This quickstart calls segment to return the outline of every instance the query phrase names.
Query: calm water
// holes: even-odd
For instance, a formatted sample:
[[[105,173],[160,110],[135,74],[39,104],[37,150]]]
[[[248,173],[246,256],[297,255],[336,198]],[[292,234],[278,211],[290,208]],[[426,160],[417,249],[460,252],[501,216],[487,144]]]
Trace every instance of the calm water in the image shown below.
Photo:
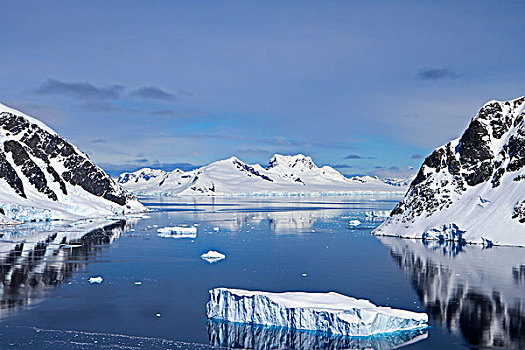
[[[419,241],[373,237],[369,232],[381,222],[365,219],[365,211],[391,209],[396,201],[342,198],[286,199],[249,198],[192,200],[187,199],[145,198],[144,202],[153,210],[146,219],[101,223],[94,229],[88,225],[71,227],[48,225],[13,229],[4,233],[0,242],[2,292],[0,316],[0,348],[92,349],[97,348],[209,349],[217,346],[265,349],[278,348],[387,348],[407,344],[407,348],[443,349],[448,348],[525,347],[525,249],[513,248],[425,244]],[[426,331],[382,337],[349,339],[333,338],[308,333],[208,322],[204,313],[209,289],[219,286],[270,291],[333,291],[370,300],[376,304],[429,313],[431,328]],[[199,224],[197,239],[175,239],[158,237],[156,230],[161,227]],[[211,249],[226,253],[227,259],[210,265],[199,256]],[[353,229],[347,224],[350,219],[359,219],[363,224]],[[89,284],[89,277],[103,276],[102,284]],[[77,244],[81,247],[66,247],[59,243]]]

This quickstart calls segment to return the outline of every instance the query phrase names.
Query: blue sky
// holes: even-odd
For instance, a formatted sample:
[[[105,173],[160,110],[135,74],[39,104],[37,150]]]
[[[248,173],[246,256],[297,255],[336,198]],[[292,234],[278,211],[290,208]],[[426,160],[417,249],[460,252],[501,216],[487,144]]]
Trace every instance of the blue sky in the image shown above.
[[[170,168],[197,166],[234,155],[249,162],[266,163],[273,153],[311,155],[318,164],[335,166],[345,174],[403,175],[410,166],[419,167],[423,157],[436,147],[458,136],[484,102],[493,99],[509,99],[524,95],[525,61],[525,6],[523,2],[469,1],[462,2],[398,1],[260,1],[120,1],[59,2],[55,1],[4,1],[0,13],[0,101],[41,119],[89,154],[92,159],[112,173],[147,166]]]

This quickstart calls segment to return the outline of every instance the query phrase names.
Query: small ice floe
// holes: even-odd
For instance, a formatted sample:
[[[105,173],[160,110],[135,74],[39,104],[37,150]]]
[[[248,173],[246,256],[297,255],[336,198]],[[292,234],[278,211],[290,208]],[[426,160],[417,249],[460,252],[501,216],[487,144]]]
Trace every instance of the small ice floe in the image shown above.
[[[213,227],[213,231],[217,232],[221,229],[219,227]]]
[[[142,285],[142,282],[141,281],[138,281],[134,282],[134,285]]]
[[[390,211],[386,210],[378,210],[376,211],[369,211],[365,212],[365,216],[368,218],[386,218],[390,216]]]
[[[175,227],[165,227],[157,229],[158,235],[159,237],[170,238],[193,238],[193,239],[197,237],[197,227],[173,226]]]
[[[307,273],[302,273],[301,275],[302,277],[306,277],[307,275]]]
[[[104,279],[100,276],[95,276],[97,277],[90,277],[89,279],[89,283],[94,284],[101,284],[103,280]]]
[[[156,317],[161,317],[161,315],[162,314],[158,313],[157,312]]]
[[[361,221],[357,220],[353,219],[355,220],[350,220],[349,223],[350,226],[355,227],[360,225],[361,223]]]
[[[269,327],[275,327],[317,332],[346,336],[367,336],[394,333],[408,330],[423,329],[428,327],[428,314],[377,306],[367,300],[354,298],[333,292],[327,293],[293,292],[277,293],[220,288],[210,290],[210,300],[207,304],[207,317],[214,320],[253,324]]]
[[[152,217],[144,214],[137,213],[135,214],[129,214],[125,216],[128,219],[149,219]]]
[[[223,254],[219,252],[212,250],[210,250],[206,253],[201,255],[201,258],[209,263],[213,263],[217,262],[226,258],[226,255]]]

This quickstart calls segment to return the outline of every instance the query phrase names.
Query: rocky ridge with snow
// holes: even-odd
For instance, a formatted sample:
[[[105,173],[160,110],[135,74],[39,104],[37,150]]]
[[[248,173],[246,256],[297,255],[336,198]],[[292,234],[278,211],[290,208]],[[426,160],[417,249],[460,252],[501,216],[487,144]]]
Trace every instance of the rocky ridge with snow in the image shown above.
[[[489,101],[472,120],[462,136],[438,148],[427,157],[404,198],[392,211],[391,215],[374,233],[378,235],[397,236],[428,239],[448,240],[495,245],[525,245],[525,96],[511,101]]]
[[[178,195],[268,195],[272,196],[301,195],[329,195],[355,193],[370,193],[374,192],[403,194],[406,188],[399,184],[393,185],[378,178],[368,176],[347,178],[336,170],[328,166],[318,167],[311,158],[300,154],[291,156],[275,154],[266,168],[258,164],[252,165],[243,162],[235,157],[215,162],[197,169],[185,172],[179,169],[170,172],[154,169],[146,168],[130,173],[124,173],[119,176],[117,182],[127,189],[138,195],[163,195],[167,196]]]
[[[70,219],[129,213],[144,210],[144,206],[131,194],[118,184],[90,160],[88,156],[40,121],[11,108],[0,104],[0,214],[14,220],[53,219]]]

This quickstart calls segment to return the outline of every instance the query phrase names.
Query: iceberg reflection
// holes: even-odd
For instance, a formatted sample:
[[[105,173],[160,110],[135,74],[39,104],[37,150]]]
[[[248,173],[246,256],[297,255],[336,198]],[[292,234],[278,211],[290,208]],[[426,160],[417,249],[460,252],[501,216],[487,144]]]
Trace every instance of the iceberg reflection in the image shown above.
[[[425,307],[431,319],[452,331],[461,335],[472,346],[524,349],[525,343],[525,249],[514,247],[493,247],[486,249],[478,245],[450,245],[445,242],[441,245],[437,242],[426,244],[420,241],[387,237],[379,237],[382,243],[389,247],[391,256],[399,266],[409,277],[422,303]]]
[[[427,330],[417,330],[367,337],[339,337],[308,332],[279,328],[271,328],[254,325],[232,323],[208,320],[208,333],[211,346],[230,348],[228,349],[252,349],[256,350],[271,349],[293,349],[297,350],[324,349],[330,350],[334,349],[390,349],[414,343],[422,340],[427,337]]]

